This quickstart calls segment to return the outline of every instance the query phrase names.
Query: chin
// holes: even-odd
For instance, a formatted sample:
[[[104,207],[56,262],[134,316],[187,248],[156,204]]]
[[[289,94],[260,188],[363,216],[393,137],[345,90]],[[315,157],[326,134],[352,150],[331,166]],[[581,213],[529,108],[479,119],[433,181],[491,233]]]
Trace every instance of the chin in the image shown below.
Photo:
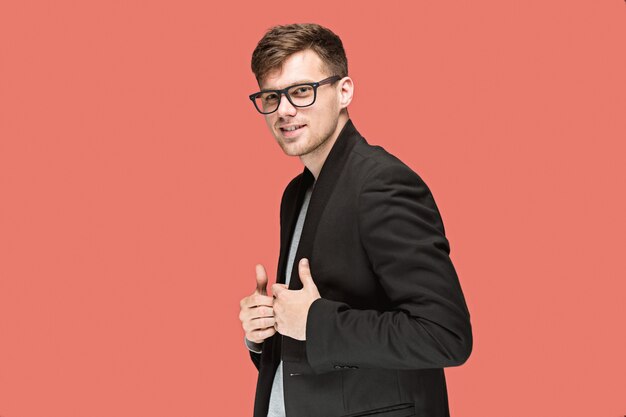
[[[311,150],[306,149],[306,140],[300,140],[304,138],[298,138],[294,141],[286,142],[283,137],[278,139],[278,140],[281,147],[284,153],[289,156],[299,156],[307,153]]]
[[[304,150],[300,149],[302,148],[296,147],[283,146],[282,149],[284,153],[288,156],[299,156],[303,155],[307,153],[309,153]]]

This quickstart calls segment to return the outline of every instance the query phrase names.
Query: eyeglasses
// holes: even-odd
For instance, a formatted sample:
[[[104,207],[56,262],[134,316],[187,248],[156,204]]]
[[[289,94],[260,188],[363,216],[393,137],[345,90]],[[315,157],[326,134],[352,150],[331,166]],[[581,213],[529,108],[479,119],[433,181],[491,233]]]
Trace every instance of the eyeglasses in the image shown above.
[[[304,83],[293,85],[281,90],[264,90],[250,95],[249,97],[254,104],[256,109],[262,114],[269,114],[275,112],[279,107],[282,95],[284,94],[290,103],[295,107],[307,107],[313,105],[316,99],[317,91],[318,87],[325,84],[331,84],[343,77],[336,75],[317,82]]]

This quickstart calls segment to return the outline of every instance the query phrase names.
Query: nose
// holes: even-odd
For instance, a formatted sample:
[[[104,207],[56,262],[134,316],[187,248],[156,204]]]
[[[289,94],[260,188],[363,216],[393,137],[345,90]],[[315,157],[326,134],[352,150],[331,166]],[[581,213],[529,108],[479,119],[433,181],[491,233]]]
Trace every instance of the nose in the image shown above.
[[[278,109],[276,111],[279,117],[291,116],[295,116],[296,112],[297,112],[297,108],[291,104],[286,95],[287,94],[283,94],[283,96],[280,101]]]

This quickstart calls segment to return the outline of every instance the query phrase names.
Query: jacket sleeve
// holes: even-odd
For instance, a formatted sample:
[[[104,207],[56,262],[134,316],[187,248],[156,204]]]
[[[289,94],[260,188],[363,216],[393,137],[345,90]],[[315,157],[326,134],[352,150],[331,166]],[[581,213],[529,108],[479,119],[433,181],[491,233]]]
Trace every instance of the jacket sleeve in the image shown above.
[[[250,356],[253,363],[257,369],[258,371],[260,368],[260,366],[261,354],[251,351],[250,352]]]
[[[259,343],[253,342],[249,340],[244,336],[244,341],[247,348],[252,352],[260,354],[262,351],[263,343]]]
[[[251,360],[252,360],[256,368],[259,369],[260,367],[260,362],[263,343],[260,344],[250,341],[244,336],[244,342],[250,353]]]
[[[391,308],[386,311],[353,309],[346,303],[321,298],[314,301],[308,312],[306,330],[306,348],[308,361],[315,372],[320,373],[343,368],[369,368],[406,369],[438,368],[460,365],[466,361],[472,349],[472,336],[469,315],[455,269],[449,257],[450,250],[440,215],[430,191],[421,178],[405,165],[395,164],[377,167],[371,171],[359,194],[358,219],[360,238],[374,273],[391,303]]]

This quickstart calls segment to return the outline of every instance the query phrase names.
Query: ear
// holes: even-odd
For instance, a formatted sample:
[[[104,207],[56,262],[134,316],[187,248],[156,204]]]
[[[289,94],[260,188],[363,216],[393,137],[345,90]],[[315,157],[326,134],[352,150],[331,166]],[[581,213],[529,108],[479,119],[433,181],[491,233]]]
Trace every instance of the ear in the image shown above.
[[[348,107],[351,102],[353,97],[354,87],[353,80],[349,77],[345,77],[338,81],[339,85],[339,90],[340,108],[343,109]]]

